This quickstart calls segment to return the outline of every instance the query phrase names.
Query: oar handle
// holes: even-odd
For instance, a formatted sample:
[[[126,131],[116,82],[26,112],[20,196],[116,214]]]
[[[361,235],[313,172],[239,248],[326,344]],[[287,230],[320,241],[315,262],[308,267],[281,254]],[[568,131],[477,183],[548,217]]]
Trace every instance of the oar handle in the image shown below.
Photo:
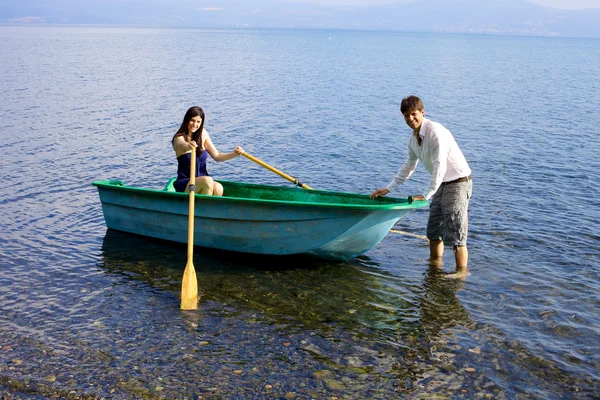
[[[311,187],[284,173],[266,163],[259,159],[251,155],[246,152],[245,151],[242,155],[254,162],[264,167],[295,184],[295,185],[304,189],[313,190]]]

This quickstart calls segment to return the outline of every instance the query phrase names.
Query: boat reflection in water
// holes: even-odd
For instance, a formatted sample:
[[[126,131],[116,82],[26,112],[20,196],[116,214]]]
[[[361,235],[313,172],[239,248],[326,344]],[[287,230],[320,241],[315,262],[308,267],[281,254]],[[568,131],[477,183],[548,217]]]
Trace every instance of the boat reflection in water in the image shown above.
[[[182,322],[186,342],[198,347],[195,354],[198,364],[218,371],[221,365],[242,363],[280,372],[279,379],[302,381],[308,371],[327,371],[327,378],[345,382],[348,393],[360,393],[360,398],[372,398],[369,387],[387,390],[393,387],[403,394],[426,399],[430,393],[452,393],[452,388],[463,387],[492,392],[496,385],[480,371],[492,371],[500,379],[514,377],[517,370],[534,371],[537,364],[543,362],[545,372],[562,376],[556,365],[535,358],[527,349],[512,341],[518,352],[506,347],[504,334],[492,325],[474,320],[456,294],[464,288],[465,282],[448,278],[436,267],[423,260],[420,265],[389,265],[399,260],[382,258],[380,252],[373,253],[386,264],[363,256],[342,263],[297,256],[252,256],[224,251],[202,249],[193,255],[202,298],[198,311],[183,313],[179,311],[179,293],[186,256],[185,246],[108,230],[104,239],[99,267],[112,276],[122,277],[112,290],[119,295],[137,290],[135,307],[122,307],[115,327],[135,321],[135,332],[161,329],[154,336],[176,338],[182,335]],[[163,363],[175,365],[181,356],[178,345],[161,352],[155,348],[150,349]],[[257,373],[256,379],[264,382],[270,375]],[[536,378],[536,374],[528,373],[522,383]],[[136,351],[143,355],[145,349],[136,347]],[[488,389],[479,388],[486,382]]]
[[[365,255],[349,261],[330,261],[298,256],[272,256],[250,255],[203,248],[195,252],[194,259],[202,300],[235,307],[241,310],[260,314],[264,317],[287,325],[291,324],[305,328],[330,330],[333,325],[357,331],[369,330],[375,340],[401,342],[403,337],[422,338],[439,335],[440,331],[469,322],[469,317],[456,296],[456,291],[462,283],[444,278],[433,269],[424,271],[424,281],[416,282],[389,274]],[[186,263],[186,246],[123,233],[108,229],[102,245],[103,269],[112,274],[118,274],[171,294],[174,309],[177,304],[183,269]]]
[[[186,256],[185,246],[108,230],[103,242],[100,268],[110,274],[122,277],[122,288],[114,290],[131,292],[132,286],[140,290],[134,316],[124,314],[120,318],[133,318],[141,325],[135,328],[142,331],[160,326],[161,334],[167,337],[181,335],[177,328],[183,319],[189,325],[187,343],[198,343],[198,362],[207,367],[217,369],[230,362],[258,365],[272,371],[280,371],[291,382],[304,380],[307,371],[326,371],[327,379],[345,380],[346,390],[369,397],[368,388],[390,389],[391,382],[401,382],[399,390],[413,391],[413,383],[422,380],[424,375],[439,371],[437,349],[454,327],[470,324],[469,317],[455,295],[456,283],[432,273],[425,273],[425,280],[395,276],[386,271],[385,267],[365,256],[346,262],[327,261],[297,256],[260,256],[205,249],[194,253],[194,263],[202,296],[198,311],[180,313],[178,298]],[[163,362],[175,364],[179,356],[174,351],[161,354]],[[153,321],[140,320],[140,315],[151,315]],[[272,378],[257,375],[256,379],[264,381]],[[171,308],[173,313],[165,313],[164,308]],[[445,358],[444,366],[453,361]]]

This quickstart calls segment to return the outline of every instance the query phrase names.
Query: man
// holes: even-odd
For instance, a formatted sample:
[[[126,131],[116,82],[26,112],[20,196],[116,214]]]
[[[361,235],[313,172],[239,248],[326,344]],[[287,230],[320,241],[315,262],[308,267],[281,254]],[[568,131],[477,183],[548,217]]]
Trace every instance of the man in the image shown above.
[[[441,263],[445,244],[453,246],[456,264],[456,276],[461,277],[467,275],[468,252],[467,247],[468,219],[467,210],[472,191],[471,171],[464,156],[450,132],[440,124],[425,118],[424,105],[417,96],[408,96],[401,101],[401,111],[407,124],[413,130],[408,142],[408,158],[388,186],[372,192],[371,198],[385,195],[410,178],[420,160],[432,176],[429,185],[423,195],[413,196],[415,200],[431,200],[427,231],[427,236],[430,242],[430,255],[432,263]]]

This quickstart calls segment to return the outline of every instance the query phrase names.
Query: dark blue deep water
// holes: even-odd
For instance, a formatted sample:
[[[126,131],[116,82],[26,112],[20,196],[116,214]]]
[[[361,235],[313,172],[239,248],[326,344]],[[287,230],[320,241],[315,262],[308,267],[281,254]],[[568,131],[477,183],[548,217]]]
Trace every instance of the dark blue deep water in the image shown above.
[[[261,398],[314,399],[465,398],[524,399],[595,398],[600,391],[600,159],[600,40],[523,37],[324,31],[140,29],[97,27],[5,27],[0,27],[0,373],[0,395],[10,399],[69,398]],[[366,255],[341,263],[285,258],[247,257],[196,248],[194,261],[203,297],[197,312],[180,312],[178,295],[186,259],[185,247],[107,231],[93,180],[118,179],[132,185],[161,188],[177,169],[170,142],[188,106],[201,105],[207,113],[206,127],[221,152],[241,144],[247,151],[315,188],[365,193],[387,184],[405,157],[409,131],[399,113],[400,99],[414,93],[424,99],[427,115],[451,129],[473,169],[474,194],[470,207],[470,275],[465,281],[450,280],[428,266],[428,244],[418,237],[391,233]],[[290,186],[288,182],[245,158],[223,163],[209,162],[209,170],[216,178]],[[423,236],[428,210],[421,209],[398,222],[397,229]],[[421,193],[430,178],[421,165],[411,180],[395,193],[398,197]],[[452,252],[446,251],[444,271],[454,269]]]

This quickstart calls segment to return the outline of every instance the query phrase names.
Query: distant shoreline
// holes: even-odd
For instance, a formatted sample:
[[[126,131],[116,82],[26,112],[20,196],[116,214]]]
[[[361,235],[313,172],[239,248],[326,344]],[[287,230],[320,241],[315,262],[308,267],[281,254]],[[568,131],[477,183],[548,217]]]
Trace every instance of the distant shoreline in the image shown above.
[[[468,31],[438,30],[425,31],[385,29],[315,28],[292,27],[288,28],[284,27],[234,27],[214,26],[196,27],[190,26],[146,25],[104,24],[74,24],[38,23],[26,23],[0,22],[0,27],[57,27],[90,28],[107,28],[130,29],[164,29],[187,30],[228,30],[251,31],[307,31],[340,32],[367,32],[380,33],[403,34],[433,34],[456,35],[483,36],[547,38],[578,39],[600,39],[600,37],[590,36],[572,36],[562,35],[556,32],[534,32],[530,33],[524,32],[520,33],[516,32],[498,32],[476,31],[472,30]]]

